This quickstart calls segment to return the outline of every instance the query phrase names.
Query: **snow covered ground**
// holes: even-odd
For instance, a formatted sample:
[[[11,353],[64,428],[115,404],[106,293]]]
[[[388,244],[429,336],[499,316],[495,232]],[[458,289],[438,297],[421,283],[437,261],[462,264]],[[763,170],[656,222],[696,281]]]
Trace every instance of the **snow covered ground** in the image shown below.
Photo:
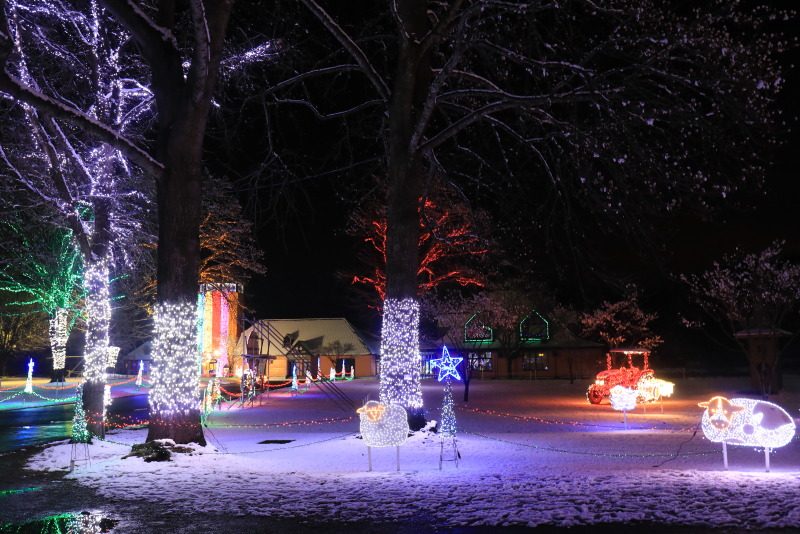
[[[707,441],[698,427],[702,411],[696,404],[716,394],[744,397],[745,379],[698,379],[677,380],[675,396],[663,402],[628,414],[626,429],[622,415],[607,404],[592,406],[585,401],[586,382],[546,381],[472,381],[469,404],[461,402],[463,385],[454,385],[459,432],[457,442],[462,462],[445,462],[439,471],[440,439],[434,434],[419,431],[400,448],[400,472],[396,470],[395,448],[372,449],[373,472],[367,472],[367,448],[359,437],[356,413],[342,411],[316,389],[294,397],[288,391],[274,392],[249,409],[227,404],[210,416],[206,435],[209,445],[191,454],[175,454],[172,461],[146,463],[140,458],[123,458],[132,444],[144,441],[145,430],[121,430],[90,446],[91,465],[81,464],[68,476],[112,499],[166,503],[172,510],[287,518],[313,517],[316,522],[397,521],[441,527],[490,525],[571,526],[641,521],[671,525],[759,529],[800,527],[800,437],[771,455],[771,472],[765,472],[763,450],[728,446],[730,470],[723,470],[721,446]],[[29,467],[39,470],[65,470],[70,464],[71,445],[64,443],[49,447],[31,460]],[[377,380],[365,379],[338,384],[357,405],[377,396]],[[797,418],[800,405],[800,377],[789,376],[785,392],[771,399]],[[442,385],[428,380],[422,386],[430,419],[438,419],[442,395]],[[261,444],[267,440],[284,440],[288,443]]]

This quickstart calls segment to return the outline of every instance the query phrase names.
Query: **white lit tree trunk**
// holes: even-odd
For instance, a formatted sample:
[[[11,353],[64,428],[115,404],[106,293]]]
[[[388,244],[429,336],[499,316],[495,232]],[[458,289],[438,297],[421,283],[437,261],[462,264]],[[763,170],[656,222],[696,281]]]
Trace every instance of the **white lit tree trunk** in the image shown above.
[[[96,436],[104,437],[103,411],[103,397],[106,378],[106,366],[109,343],[109,328],[111,313],[109,294],[109,269],[107,257],[85,267],[84,280],[86,295],[86,340],[83,375],[85,380],[83,402],[89,429]]]
[[[63,382],[65,377],[66,355],[66,345],[68,337],[68,310],[63,308],[57,308],[55,312],[49,317],[49,338],[53,362],[53,367],[52,382]]]

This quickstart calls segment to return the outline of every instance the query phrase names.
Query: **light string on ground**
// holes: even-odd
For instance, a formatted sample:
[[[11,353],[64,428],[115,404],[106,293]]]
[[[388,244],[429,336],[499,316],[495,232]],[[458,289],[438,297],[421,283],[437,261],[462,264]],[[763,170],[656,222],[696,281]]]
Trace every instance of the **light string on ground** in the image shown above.
[[[585,456],[611,458],[623,459],[628,458],[641,458],[639,459],[654,458],[673,457],[674,453],[650,453],[646,454],[628,453],[597,453],[586,451],[578,451],[538,445],[517,442],[466,430],[462,432],[489,440],[533,449],[542,451]],[[680,456],[704,456],[714,454],[718,454],[718,451],[699,451],[701,452],[685,453]]]
[[[526,422],[567,426],[578,426],[616,430],[620,427],[611,424],[593,423],[588,422],[574,421],[547,419],[535,416],[527,416],[508,413],[495,410],[458,406],[456,407],[460,410],[485,415],[489,415],[497,417],[504,417]],[[674,432],[685,432],[695,427],[666,428],[662,427],[651,426],[649,427],[636,428],[639,430],[656,430]]]

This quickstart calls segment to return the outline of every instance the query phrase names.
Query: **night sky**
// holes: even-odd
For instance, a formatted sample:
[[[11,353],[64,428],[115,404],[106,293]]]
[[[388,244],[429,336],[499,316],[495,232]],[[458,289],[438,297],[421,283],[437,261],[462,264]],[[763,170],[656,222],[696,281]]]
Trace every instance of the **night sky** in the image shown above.
[[[658,239],[663,242],[663,252],[657,257],[647,256],[632,248],[608,242],[603,250],[619,277],[634,279],[643,290],[642,305],[649,311],[658,311],[661,317],[659,327],[667,342],[661,351],[677,356],[686,349],[687,341],[674,339],[680,332],[676,315],[689,303],[680,295],[682,288],[669,276],[681,273],[700,272],[737,246],[749,252],[761,250],[777,239],[786,241],[785,254],[791,260],[800,261],[800,235],[797,222],[797,201],[800,197],[800,182],[797,177],[800,148],[800,138],[797,118],[800,111],[795,95],[800,94],[800,76],[795,66],[799,51],[795,50],[782,56],[785,84],[777,104],[787,124],[782,131],[783,146],[769,158],[771,165],[762,193],[738,197],[737,203],[708,217],[703,214],[680,213],[657,228]],[[379,317],[367,308],[349,282],[352,274],[362,272],[365,266],[356,258],[360,244],[345,232],[351,205],[340,200],[343,185],[326,177],[307,183],[293,211],[281,217],[279,223],[258,216],[258,242],[266,252],[267,275],[254,277],[246,287],[247,303],[258,317],[284,318],[345,316],[362,329],[377,332],[380,326]],[[592,295],[596,303],[603,299],[614,300],[614,288],[597,287]],[[689,336],[689,345],[698,340]]]

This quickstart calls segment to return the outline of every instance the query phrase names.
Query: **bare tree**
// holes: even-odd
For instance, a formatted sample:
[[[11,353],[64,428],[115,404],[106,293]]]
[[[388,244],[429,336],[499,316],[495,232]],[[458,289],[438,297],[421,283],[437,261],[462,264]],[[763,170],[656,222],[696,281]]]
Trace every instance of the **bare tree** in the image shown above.
[[[326,60],[269,90],[278,102],[301,104],[322,119],[341,119],[347,135],[357,126],[373,128],[378,171],[386,184],[386,299],[384,303],[381,396],[417,412],[421,407],[417,337],[404,331],[416,328],[419,209],[437,179],[460,183],[461,190],[486,197],[488,188],[503,202],[524,195],[529,205],[513,205],[516,214],[534,213],[540,226],[577,232],[611,214],[620,228],[643,228],[641,217],[672,212],[686,202],[716,203],[730,195],[738,183],[758,182],[764,171],[754,140],[774,141],[771,99],[782,83],[773,55],[786,47],[784,38],[762,31],[770,17],[727,2],[714,2],[683,12],[667,2],[622,0],[549,2],[541,1],[455,0],[444,4],[425,0],[396,0],[385,10],[365,8],[370,23],[328,1],[301,0],[331,35],[333,44]],[[344,80],[354,86],[358,75],[363,82],[362,100],[340,109],[313,99],[318,80]],[[372,160],[367,153],[355,155],[348,151],[342,167],[351,173],[355,162]],[[358,140],[370,137],[360,130]],[[645,209],[639,199],[648,198]]]
[[[762,251],[754,253],[745,253],[739,250],[725,256],[700,275],[682,275],[682,279],[688,286],[694,298],[710,320],[720,326],[730,342],[734,343],[748,358],[752,386],[766,395],[779,391],[782,385],[780,365],[781,347],[767,346],[778,342],[791,316],[797,312],[800,299],[800,266],[782,258],[784,243],[776,242]],[[761,347],[747,347],[747,341],[760,341]]]
[[[604,343],[611,348],[628,347],[637,347],[652,350],[663,343],[663,339],[651,330],[651,323],[658,318],[658,314],[646,312],[640,308],[638,289],[632,285],[627,288],[626,294],[623,299],[615,302],[604,301],[598,308],[588,313],[580,314],[579,318],[581,329],[581,335],[589,339]]]
[[[15,296],[0,290],[0,376],[6,375],[9,361],[21,351],[37,350],[47,346],[49,340],[45,332],[47,328],[47,317],[34,306],[20,307],[16,305],[7,305],[15,300]]]

